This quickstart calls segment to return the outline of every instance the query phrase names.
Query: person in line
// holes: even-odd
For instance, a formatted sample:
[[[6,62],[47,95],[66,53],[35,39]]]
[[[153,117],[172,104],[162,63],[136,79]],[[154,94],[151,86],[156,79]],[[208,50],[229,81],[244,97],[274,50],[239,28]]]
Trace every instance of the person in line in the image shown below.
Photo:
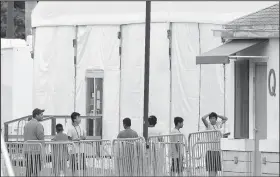
[[[165,160],[164,156],[161,154],[164,154],[165,147],[163,145],[158,142],[163,142],[163,138],[159,136],[163,134],[162,133],[158,126],[156,128],[157,122],[157,117],[153,115],[150,115],[148,119],[149,124],[148,129],[148,136],[150,137],[149,146],[148,145],[149,149],[150,155],[149,154],[151,164],[152,164],[150,168],[153,173],[153,175],[158,175],[164,171],[162,168],[165,166],[159,165],[158,161],[159,162],[164,162]],[[151,136],[158,136],[156,137],[152,137],[151,139]],[[163,173],[162,175],[164,175]]]
[[[55,136],[52,140],[53,141],[68,141],[69,139],[68,135],[64,133],[63,125],[61,124],[57,124],[56,126],[56,130],[57,134]]]
[[[117,137],[118,139],[121,138],[138,138],[138,136],[137,132],[131,129],[131,120],[130,118],[127,118],[123,119],[123,126],[125,130],[124,130],[120,132],[119,133]]]
[[[180,176],[182,176],[183,170],[184,148],[182,142],[183,144],[182,136],[177,136],[179,137],[171,137],[171,142],[174,143],[171,147],[172,165],[171,170],[173,174],[177,174]],[[175,127],[172,129],[171,134],[181,134],[180,129],[183,128],[184,124],[184,119],[181,117],[175,117],[174,119],[174,123]]]
[[[86,132],[80,127],[81,121],[80,117],[80,113],[76,112],[73,112],[71,115],[72,124],[69,128],[67,133],[68,137],[69,140],[74,141],[75,141],[76,146],[76,151],[75,153],[71,155],[72,172],[73,174],[79,169],[83,169],[84,174],[85,173],[86,167],[86,160],[84,150],[84,146],[78,142],[76,141],[85,140],[86,138]],[[80,159],[80,163],[79,163],[78,159]],[[80,155],[80,158],[79,157]]]
[[[114,145],[115,150],[116,154],[116,158],[117,162],[116,166],[118,176],[122,176],[125,174],[131,176],[133,175],[131,170],[132,168],[132,164],[134,156],[133,152],[134,146],[136,144],[133,143],[129,140],[121,140],[116,142],[118,143]],[[117,139],[121,139],[138,138],[138,136],[137,132],[131,129],[131,119],[129,118],[124,118],[123,120],[123,124],[124,130],[118,133],[120,134],[117,135]],[[123,164],[128,164],[125,166],[123,166]],[[136,142],[137,145],[140,142]],[[123,157],[125,156],[126,158]]]
[[[220,171],[221,171],[221,159],[219,149],[221,149],[217,146],[216,148],[215,144],[213,148],[212,145],[206,153],[206,169],[208,172],[210,177],[211,176],[217,176],[217,172]],[[213,112],[212,113],[206,114],[206,115],[202,117],[202,121],[204,124],[206,128],[206,130],[214,130],[221,131],[223,125],[228,119],[227,117],[216,114],[218,113]],[[220,120],[222,121],[217,121],[218,118],[222,119]],[[208,118],[206,117],[209,117],[209,121],[205,120]]]
[[[64,175],[66,175],[67,163],[68,158],[69,156],[68,151],[67,144],[51,144],[52,148],[52,166],[53,172],[55,176],[60,176],[60,172],[62,171]],[[56,130],[57,134],[55,136],[52,140],[53,141],[67,141],[69,140],[67,134],[63,133],[64,129],[62,124],[57,124],[56,126]]]
[[[45,110],[37,108],[35,108],[32,113],[32,117],[24,127],[24,131],[23,136],[24,134],[24,141],[36,140],[39,141],[44,141],[45,137],[44,132],[44,128],[42,124],[39,122],[43,120],[43,114]],[[41,159],[42,161],[41,152],[40,154],[41,149],[36,147],[32,148],[31,147],[27,149],[25,153],[26,174],[26,176],[37,176],[41,175],[39,174],[41,170],[42,164]],[[39,152],[34,152],[37,148]]]
[[[162,135],[162,133],[158,127],[156,127],[157,121],[157,117],[153,115],[151,115],[150,117],[149,115],[148,122],[149,122],[148,131],[149,137],[152,136],[158,136]]]

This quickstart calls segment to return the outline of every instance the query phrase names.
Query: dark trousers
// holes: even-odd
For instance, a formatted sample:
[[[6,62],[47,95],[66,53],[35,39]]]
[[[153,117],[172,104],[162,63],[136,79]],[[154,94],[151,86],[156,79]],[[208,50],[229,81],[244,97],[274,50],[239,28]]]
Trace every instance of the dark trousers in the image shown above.
[[[42,166],[41,161],[42,159],[40,154],[30,154],[26,153],[25,156],[26,175],[26,176],[30,177],[28,176],[38,176],[41,174],[39,174],[41,170]]]

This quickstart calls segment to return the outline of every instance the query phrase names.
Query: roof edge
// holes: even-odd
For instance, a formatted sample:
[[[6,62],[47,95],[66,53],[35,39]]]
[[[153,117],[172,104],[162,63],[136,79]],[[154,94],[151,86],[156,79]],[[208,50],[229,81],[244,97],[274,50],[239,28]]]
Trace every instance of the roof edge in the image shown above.
[[[215,29],[211,31],[213,31],[213,35],[217,37],[221,37],[227,39],[250,39],[254,38],[254,39],[258,38],[262,39],[263,38],[279,38],[279,30],[231,30],[219,29]]]

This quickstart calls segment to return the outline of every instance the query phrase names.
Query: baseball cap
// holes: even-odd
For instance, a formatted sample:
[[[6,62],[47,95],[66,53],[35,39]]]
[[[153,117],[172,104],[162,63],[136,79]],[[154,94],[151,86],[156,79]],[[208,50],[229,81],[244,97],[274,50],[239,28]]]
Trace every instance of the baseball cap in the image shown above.
[[[46,110],[43,109],[35,108],[32,113],[33,118],[37,115],[38,115],[44,112]]]

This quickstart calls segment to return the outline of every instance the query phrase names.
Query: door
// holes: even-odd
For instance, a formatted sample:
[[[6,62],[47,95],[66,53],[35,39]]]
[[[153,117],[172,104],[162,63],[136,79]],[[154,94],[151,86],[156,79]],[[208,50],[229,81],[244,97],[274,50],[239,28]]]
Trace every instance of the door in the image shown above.
[[[97,119],[91,120],[93,119],[87,119],[87,132],[88,132],[87,136],[94,136],[101,137],[102,135],[102,126],[103,106],[103,79],[104,75],[103,71],[88,70],[86,74],[86,83],[87,87],[86,94],[86,111],[87,115],[94,116],[100,116],[102,117]]]
[[[247,60],[239,60],[235,61],[235,101],[234,132],[234,138],[237,139],[248,139],[249,137],[249,61]]]
[[[255,161],[254,159],[255,165],[255,176],[260,176],[261,174],[261,155],[259,151],[259,140],[262,139],[266,139],[267,137],[267,67],[266,63],[256,63],[255,68],[255,77],[254,81],[255,89],[255,124],[254,130],[255,148]]]

